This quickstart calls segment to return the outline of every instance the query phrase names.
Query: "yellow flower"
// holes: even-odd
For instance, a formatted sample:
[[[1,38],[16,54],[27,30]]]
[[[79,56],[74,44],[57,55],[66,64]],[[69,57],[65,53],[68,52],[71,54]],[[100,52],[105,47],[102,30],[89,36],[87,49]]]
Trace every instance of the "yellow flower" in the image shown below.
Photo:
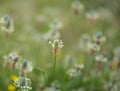
[[[8,86],[8,91],[15,91],[16,89],[14,85],[10,84]]]
[[[18,77],[16,75],[12,75],[11,78],[12,81],[15,81]]]

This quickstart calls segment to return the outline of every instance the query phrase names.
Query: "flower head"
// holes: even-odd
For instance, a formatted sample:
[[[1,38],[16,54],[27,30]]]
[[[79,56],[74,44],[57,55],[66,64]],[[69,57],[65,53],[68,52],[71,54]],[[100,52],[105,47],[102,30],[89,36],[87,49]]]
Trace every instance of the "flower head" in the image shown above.
[[[93,10],[91,11],[87,13],[86,12],[86,16],[88,20],[87,22],[89,26],[90,24],[90,26],[94,24],[95,22],[100,16],[96,11]]]
[[[95,59],[97,62],[97,67],[100,69],[102,69],[104,65],[103,65],[106,61],[107,63],[107,59],[108,60],[106,56],[102,54],[100,54],[96,56]]]
[[[5,61],[4,62],[4,67],[9,67],[14,69],[16,64],[20,59],[21,58],[18,54],[17,52],[12,52],[6,56],[4,56]]]
[[[51,84],[51,88],[52,87],[56,89],[60,89],[60,85],[58,81],[57,80],[55,81]]]
[[[62,28],[63,25],[62,24],[59,19],[55,18],[53,21],[53,22],[50,26],[51,29],[58,30],[61,28]]]
[[[71,79],[76,78],[79,74],[80,76],[81,70],[82,68],[83,70],[84,66],[83,64],[76,64],[75,63],[74,68],[70,68],[67,72],[67,73]]]
[[[96,56],[95,59],[96,61],[101,62],[106,62],[107,61],[107,57],[101,54],[100,54]]]
[[[74,1],[72,4],[72,8],[74,9],[75,13],[76,14],[77,14],[84,9],[84,5],[78,0]]]
[[[81,50],[86,51],[87,51],[88,47],[88,46],[91,42],[90,36],[87,34],[85,34],[81,37],[79,45]]]
[[[31,64],[28,60],[24,59],[23,59],[22,63],[20,65],[20,75],[22,76],[26,76],[24,75],[30,72],[32,72],[33,68]]]
[[[86,16],[88,19],[92,19],[95,20],[99,18],[99,14],[95,11],[93,10],[89,12],[86,14]]]
[[[19,56],[17,52],[13,52],[9,54],[8,57],[9,59],[17,62],[20,56]]]
[[[23,91],[28,91],[32,89],[31,84],[31,83],[30,79],[29,79],[25,77],[21,77],[17,78],[14,82],[14,85],[18,88],[19,88]]]
[[[76,70],[79,71],[84,68],[84,65],[82,64],[76,64],[74,65]]]
[[[95,43],[91,44],[91,43],[88,45],[88,49],[91,54],[95,53],[96,52],[100,51],[100,46],[97,44]]]
[[[64,46],[62,40],[57,39],[53,41],[53,44],[50,40],[49,43],[49,45],[50,43],[53,48],[55,54],[59,52],[62,47]]]
[[[106,40],[105,36],[103,36],[102,32],[96,32],[94,36],[93,37],[94,41],[98,44],[100,44]]]
[[[72,68],[68,70],[67,73],[71,79],[76,78],[78,74],[76,69]]]
[[[1,29],[6,32],[8,33],[12,33],[14,30],[13,21],[9,15],[4,15],[0,20]]]

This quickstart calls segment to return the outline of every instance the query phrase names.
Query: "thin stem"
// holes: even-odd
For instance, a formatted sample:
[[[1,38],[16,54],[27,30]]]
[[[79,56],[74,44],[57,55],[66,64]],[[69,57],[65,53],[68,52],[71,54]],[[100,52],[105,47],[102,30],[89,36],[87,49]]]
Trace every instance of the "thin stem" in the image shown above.
[[[55,72],[56,60],[56,52],[55,54],[54,60],[53,71],[53,78],[55,78]]]
[[[46,72],[44,72],[46,71],[41,68],[37,66],[35,66],[36,69],[40,70],[43,74],[45,80],[46,86],[48,82],[48,81]]]

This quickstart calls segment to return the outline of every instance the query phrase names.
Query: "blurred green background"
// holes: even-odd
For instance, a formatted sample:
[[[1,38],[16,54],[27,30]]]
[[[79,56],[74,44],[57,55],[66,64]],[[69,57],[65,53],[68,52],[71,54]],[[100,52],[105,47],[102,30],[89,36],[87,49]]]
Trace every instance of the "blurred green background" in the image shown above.
[[[119,3],[120,5],[120,0],[79,0],[84,6],[84,10],[80,10],[78,14],[75,14],[72,5],[76,0],[0,0],[0,17],[6,14],[10,15],[13,20],[14,25],[15,29],[11,35],[7,35],[2,31],[0,31],[0,91],[15,91],[14,89],[12,90],[8,89],[8,86],[13,84],[11,77],[15,75],[15,76],[19,76],[18,70],[12,70],[8,68],[4,68],[3,65],[4,61],[3,56],[7,55],[11,52],[15,50],[20,51],[20,55],[24,58],[28,59],[33,65],[33,66],[37,65],[45,70],[48,76],[48,85],[43,89],[41,89],[41,85],[44,85],[44,81],[42,73],[36,69],[33,69],[33,72],[26,75],[31,79],[32,83],[32,91],[50,91],[44,89],[50,87],[52,82],[55,80],[57,80],[61,87],[61,91],[120,91],[120,73],[117,68],[118,65],[115,63],[113,50],[117,47],[119,47],[120,43],[120,8]],[[102,45],[101,52],[109,54],[110,56],[107,63],[104,68],[100,71],[102,73],[95,73],[97,68],[95,65],[94,55],[90,55],[80,50],[79,46],[79,42],[82,35],[87,33],[92,37],[95,31],[101,31],[106,37],[106,42]],[[62,27],[58,30],[60,35],[60,39],[63,39],[64,46],[60,52],[57,56],[56,71],[56,76],[54,79],[52,76],[54,53],[52,52],[52,48],[48,43],[49,39],[47,35],[51,29],[50,25],[53,23],[56,18],[59,20],[62,25]],[[69,67],[73,67],[73,63],[82,63],[86,66],[82,71],[80,76],[72,80],[69,77],[66,73]],[[95,11],[101,16],[91,24],[89,24],[89,19],[86,18],[86,13],[88,13],[92,10]],[[74,57],[74,62],[67,68],[65,67],[65,63],[67,55]],[[117,74],[116,79],[110,77],[115,74]],[[111,63],[112,67],[110,70],[108,67]],[[115,81],[115,85],[110,85],[114,83]],[[59,91],[58,89],[53,91]],[[109,85],[112,87],[110,89]]]

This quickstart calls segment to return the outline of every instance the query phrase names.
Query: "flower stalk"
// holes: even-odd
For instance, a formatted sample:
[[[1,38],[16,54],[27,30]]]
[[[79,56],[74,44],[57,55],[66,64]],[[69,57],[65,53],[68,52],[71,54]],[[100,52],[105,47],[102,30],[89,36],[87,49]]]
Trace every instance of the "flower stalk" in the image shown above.
[[[44,70],[41,68],[37,66],[33,67],[35,68],[43,73],[44,78],[46,85],[48,84],[48,80],[47,75],[45,71],[46,70]]]

